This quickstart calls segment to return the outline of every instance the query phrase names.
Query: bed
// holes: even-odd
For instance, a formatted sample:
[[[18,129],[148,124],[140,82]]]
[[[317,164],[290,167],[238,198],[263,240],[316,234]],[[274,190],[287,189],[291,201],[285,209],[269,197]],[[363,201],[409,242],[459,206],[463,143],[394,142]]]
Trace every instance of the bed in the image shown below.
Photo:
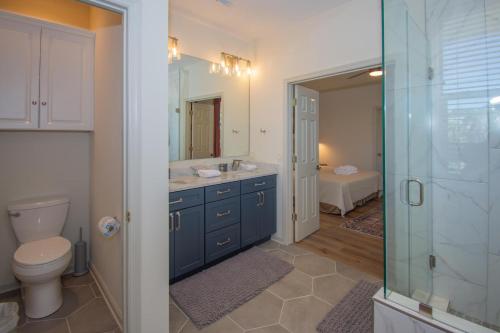
[[[319,188],[320,210],[325,213],[338,214],[343,216],[348,212],[372,199],[377,197],[379,191],[380,173],[375,171],[361,171],[355,174],[349,175],[338,175],[334,173],[332,168],[327,168],[320,169],[319,176]]]

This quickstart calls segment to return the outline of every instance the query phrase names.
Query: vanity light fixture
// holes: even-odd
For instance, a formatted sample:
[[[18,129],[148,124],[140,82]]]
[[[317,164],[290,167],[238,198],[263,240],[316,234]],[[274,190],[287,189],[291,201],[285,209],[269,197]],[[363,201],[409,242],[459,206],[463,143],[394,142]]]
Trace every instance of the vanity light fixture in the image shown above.
[[[379,77],[383,75],[383,71],[379,68],[377,69],[372,70],[369,72],[369,76],[374,77]]]
[[[230,76],[239,76],[245,75],[249,76],[253,75],[254,71],[251,66],[251,61],[234,55],[222,52],[221,55],[221,59],[220,63],[212,63],[209,72],[212,74],[220,74]]]
[[[174,37],[169,36],[168,39],[168,63],[170,64],[175,60],[180,60],[181,56],[178,46],[178,39]]]

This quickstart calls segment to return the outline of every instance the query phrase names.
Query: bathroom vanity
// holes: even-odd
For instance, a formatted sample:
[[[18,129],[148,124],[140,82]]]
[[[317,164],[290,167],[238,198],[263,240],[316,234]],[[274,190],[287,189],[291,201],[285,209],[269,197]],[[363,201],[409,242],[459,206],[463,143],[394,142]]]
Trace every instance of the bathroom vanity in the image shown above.
[[[170,279],[177,279],[223,259],[259,242],[270,238],[276,231],[276,174],[261,172],[248,172],[208,179],[193,177],[171,181],[169,226],[170,236]]]

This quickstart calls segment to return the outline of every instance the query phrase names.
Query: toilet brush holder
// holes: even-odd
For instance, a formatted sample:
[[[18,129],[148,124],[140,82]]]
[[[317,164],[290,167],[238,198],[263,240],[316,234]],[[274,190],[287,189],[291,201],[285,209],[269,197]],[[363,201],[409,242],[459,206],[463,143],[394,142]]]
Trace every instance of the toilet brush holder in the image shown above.
[[[87,245],[85,241],[83,241],[82,236],[82,228],[80,228],[80,237],[79,241],[75,243],[74,248],[74,271],[73,276],[81,276],[87,273],[88,273],[87,256]]]

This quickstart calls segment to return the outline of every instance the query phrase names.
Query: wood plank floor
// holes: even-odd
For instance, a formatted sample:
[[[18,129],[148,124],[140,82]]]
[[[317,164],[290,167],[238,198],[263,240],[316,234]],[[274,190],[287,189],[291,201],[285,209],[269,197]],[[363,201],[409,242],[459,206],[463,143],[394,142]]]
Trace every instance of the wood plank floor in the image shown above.
[[[303,240],[296,244],[310,251],[330,258],[382,279],[384,270],[383,245],[383,240],[378,238],[367,235],[341,227],[344,219],[341,216],[321,213],[320,222],[320,229]],[[381,199],[375,199],[356,209],[346,214],[346,217],[354,218],[381,204]]]

